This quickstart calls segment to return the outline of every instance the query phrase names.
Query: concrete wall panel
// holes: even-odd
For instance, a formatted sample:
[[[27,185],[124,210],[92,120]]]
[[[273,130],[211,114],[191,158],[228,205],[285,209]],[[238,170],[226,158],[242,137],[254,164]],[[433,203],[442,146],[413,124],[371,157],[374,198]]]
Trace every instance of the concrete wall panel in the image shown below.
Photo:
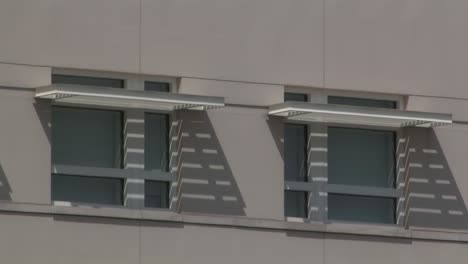
[[[10,87],[33,88],[48,85],[51,83],[51,67],[38,67],[23,65],[8,64],[4,64],[0,63],[0,86]]]
[[[225,102],[228,104],[235,104],[259,106],[268,106],[274,104],[283,102],[284,92],[284,87],[278,85],[256,84],[237,82],[232,82],[209,80],[186,78],[182,78],[180,85],[179,92],[181,93],[203,95],[225,97]]]
[[[19,0],[17,1],[3,1],[0,7],[0,34],[2,41],[0,48],[0,62],[8,62],[63,67],[135,72],[139,72],[139,0],[87,0],[79,1],[67,0],[63,1],[53,0]]]
[[[292,260],[305,263],[323,263],[323,246],[320,235],[313,235],[292,233],[264,231],[251,229],[225,228],[209,227],[189,225],[182,227],[154,226],[142,227],[142,263],[146,264],[153,263],[157,260],[167,263],[224,263],[228,264],[241,263],[288,263]]]
[[[468,98],[468,91],[465,86],[468,81],[468,54],[465,49],[468,44],[468,18],[465,12],[468,8],[468,1],[458,1],[419,0],[411,1],[399,0],[395,1],[377,0],[326,0],[325,12],[325,87],[352,90],[362,90],[376,92],[457,97]]]
[[[181,184],[181,205],[180,210],[184,212],[233,215],[280,220],[284,219],[283,204],[283,172],[282,147],[280,141],[283,131],[281,120],[268,118],[266,109],[257,109],[238,107],[226,107],[226,108],[211,110],[207,112],[189,111],[181,115],[181,133],[185,135],[181,140],[180,168]]]
[[[28,91],[0,89],[0,196],[0,200],[5,200],[17,202],[34,203],[50,203],[51,173],[51,150],[49,140],[50,106],[47,102],[34,100],[34,92]]]
[[[218,111],[209,112],[209,116],[215,130],[220,141],[240,190],[246,206],[245,211],[247,216],[254,218],[263,218],[284,219],[283,202],[283,169],[283,162],[281,154],[281,147],[277,143],[278,137],[282,135],[283,131],[281,121],[269,120],[265,110],[260,110],[236,108],[225,108]]]
[[[273,0],[190,0],[162,1],[142,0],[142,69],[143,73],[232,80],[286,84],[307,84],[311,86],[322,86],[322,1],[295,0],[291,1]]]
[[[137,222],[132,222],[106,219],[66,217],[59,217],[28,215],[18,215],[0,214],[0,231],[2,235],[0,242],[0,253],[2,257],[2,262],[11,264],[30,263],[44,264],[49,263],[68,263],[72,264],[91,263],[139,263],[139,228]]]
[[[468,166],[465,159],[468,155],[468,143],[466,139],[468,135],[467,119],[468,104],[466,100],[457,100],[442,98],[421,97],[409,96],[407,106],[409,110],[441,112],[452,113],[454,120],[462,122],[454,125],[435,128],[433,132],[426,133],[421,131],[414,135],[410,140],[413,144],[418,141],[424,144],[415,144],[415,152],[411,154],[410,161],[422,164],[424,168],[418,169],[413,168],[410,174],[414,177],[426,177],[430,184],[433,183],[432,192],[420,185],[428,185],[419,183],[409,183],[411,188],[420,193],[426,193],[434,195],[434,199],[426,199],[426,207],[432,209],[440,210],[440,214],[433,215],[420,213],[421,222],[443,228],[468,228],[468,211],[466,203],[468,200],[468,180],[467,176]],[[424,205],[423,201],[419,201],[420,206]]]
[[[68,263],[72,264],[89,263],[101,263],[105,264],[128,263],[139,263],[139,239],[140,239],[138,222],[112,219],[69,217],[57,217],[54,218],[52,233],[54,250],[52,263]]]

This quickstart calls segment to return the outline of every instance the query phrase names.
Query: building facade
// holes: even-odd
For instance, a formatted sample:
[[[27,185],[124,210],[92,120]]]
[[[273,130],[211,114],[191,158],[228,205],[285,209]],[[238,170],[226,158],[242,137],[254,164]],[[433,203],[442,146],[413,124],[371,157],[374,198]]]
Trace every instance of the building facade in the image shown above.
[[[322,0],[318,1],[240,0],[195,1],[124,0],[18,0],[0,2],[0,235],[0,255],[4,263],[276,263],[297,262],[326,264],[353,263],[468,263],[468,211],[464,201],[468,198],[468,60],[467,1]]]

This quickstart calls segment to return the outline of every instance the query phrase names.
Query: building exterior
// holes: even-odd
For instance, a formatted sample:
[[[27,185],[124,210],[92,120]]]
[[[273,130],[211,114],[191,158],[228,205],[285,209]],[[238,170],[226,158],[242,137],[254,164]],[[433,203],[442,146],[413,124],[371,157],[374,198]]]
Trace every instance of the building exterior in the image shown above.
[[[17,0],[0,2],[0,255],[3,263],[313,263],[328,264],[351,263],[468,263],[468,161],[468,21],[466,1],[341,0],[299,1],[260,0],[174,1],[152,0]]]

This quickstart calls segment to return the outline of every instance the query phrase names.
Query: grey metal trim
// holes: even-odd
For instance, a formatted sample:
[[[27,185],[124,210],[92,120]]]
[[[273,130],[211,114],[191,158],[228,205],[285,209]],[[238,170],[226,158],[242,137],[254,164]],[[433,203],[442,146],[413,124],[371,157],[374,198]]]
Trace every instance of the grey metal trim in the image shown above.
[[[398,122],[402,127],[407,126],[434,126],[448,124],[452,123],[452,114],[435,113],[411,111],[405,111],[394,109],[386,109],[366,107],[349,106],[343,105],[322,104],[305,102],[290,101],[273,105],[269,107],[269,114],[274,115],[288,117],[300,116],[307,114],[327,115],[328,114],[336,115],[346,119],[352,119],[353,117],[366,118],[378,118],[381,122],[375,123],[375,121],[370,122],[371,125],[392,125],[389,121]]]
[[[365,186],[342,185],[334,184],[325,184],[325,191],[328,193],[344,194],[366,196],[385,197],[398,198],[404,196],[401,190],[390,188],[371,187]],[[284,181],[284,189],[290,191],[299,191],[310,192],[314,191],[318,188],[316,183],[308,182],[304,182]]]
[[[395,198],[402,197],[402,194],[401,190],[390,188],[371,187],[365,186],[342,185],[336,184],[326,184],[325,190],[329,193],[343,194],[356,195],[367,196],[384,197],[388,197]]]
[[[126,179],[141,179],[157,181],[161,181],[170,182],[175,181],[176,177],[172,173],[153,170],[149,171],[141,169],[118,169],[110,168],[88,167],[82,166],[60,165],[52,165],[52,173],[57,174],[72,175],[76,176],[93,177],[115,178]]]
[[[316,184],[315,184],[311,182],[301,182],[289,181],[285,181],[284,184],[284,189],[290,191],[299,191],[310,192],[316,189]]]
[[[158,104],[163,104],[163,108],[172,107],[171,110],[186,109],[197,109],[201,107],[208,109],[220,107],[224,107],[224,97],[218,97],[160,92],[110,88],[74,85],[58,84],[53,84],[49,86],[36,88],[36,97],[54,100],[58,102],[72,103],[75,101],[79,104],[84,104],[97,105],[101,104],[108,107],[137,108],[147,109],[158,108]],[[86,99],[91,97],[95,99],[91,100]],[[79,99],[84,96],[85,99]]]

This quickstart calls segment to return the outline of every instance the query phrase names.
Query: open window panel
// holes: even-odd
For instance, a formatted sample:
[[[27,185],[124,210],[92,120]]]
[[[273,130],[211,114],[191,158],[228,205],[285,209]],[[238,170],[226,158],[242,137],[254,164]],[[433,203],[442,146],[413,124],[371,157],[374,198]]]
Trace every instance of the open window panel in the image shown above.
[[[52,106],[52,135],[51,139],[52,151],[52,200],[74,204],[124,205],[126,200],[136,195],[124,196],[123,190],[131,185],[145,183],[145,191],[150,192],[143,197],[150,201],[143,204],[149,207],[167,208],[168,204],[168,187],[175,177],[168,169],[168,147],[169,143],[168,126],[168,115],[152,113],[146,114],[144,132],[147,137],[142,138],[140,143],[146,153],[144,161],[145,169],[131,168],[124,169],[123,162],[126,156],[127,162],[139,153],[127,152],[125,155],[124,138],[123,112],[110,110],[78,108],[72,107]]]
[[[327,151],[328,179],[326,187],[328,203],[328,221],[340,221],[363,222],[383,224],[395,224],[396,207],[395,206],[396,200],[400,197],[400,193],[396,186],[396,132],[387,130],[377,130],[343,127],[332,127],[328,126],[328,136]]]
[[[85,171],[109,171],[121,170],[123,165],[122,160],[123,145],[122,112],[116,111],[53,106],[52,111],[52,160],[53,164],[52,177],[52,200],[57,201],[76,203],[114,205],[122,205],[123,178],[113,177],[111,173],[100,174],[95,172],[90,174]]]

